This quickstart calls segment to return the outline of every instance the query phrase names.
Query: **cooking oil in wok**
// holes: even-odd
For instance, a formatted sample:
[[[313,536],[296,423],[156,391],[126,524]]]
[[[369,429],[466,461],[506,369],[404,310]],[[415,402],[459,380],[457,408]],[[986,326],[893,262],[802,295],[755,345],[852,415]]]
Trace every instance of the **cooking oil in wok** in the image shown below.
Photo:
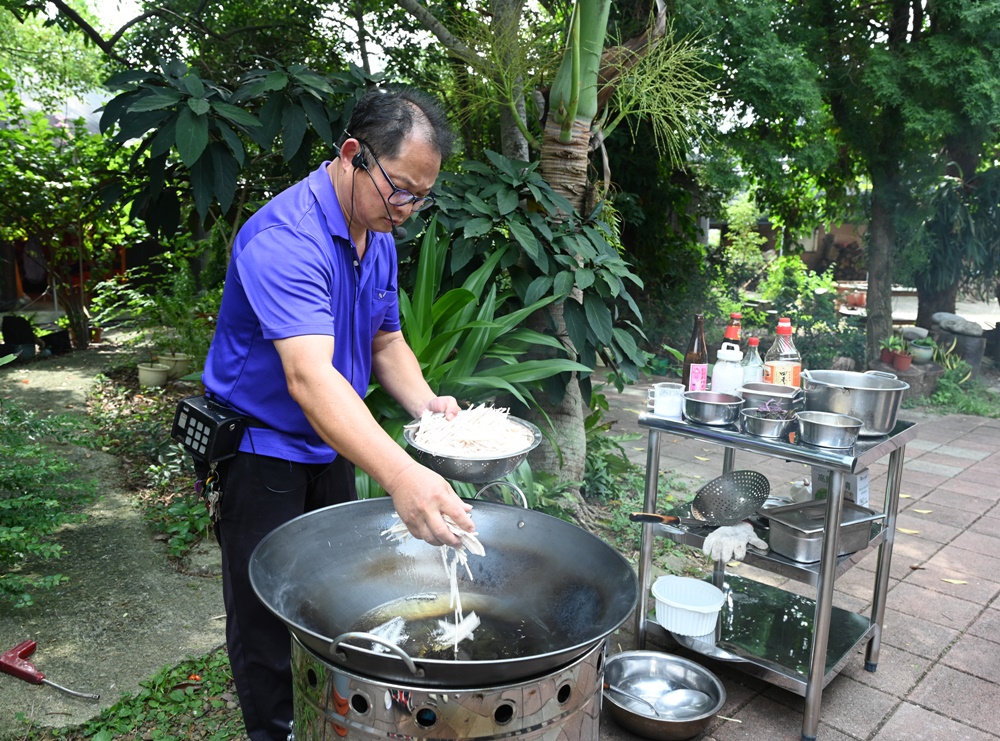
[[[441,645],[439,638],[441,620],[454,625],[455,618],[449,594],[421,594],[397,599],[379,606],[362,615],[351,627],[352,631],[370,632],[393,618],[403,618],[405,627],[397,645],[412,658],[469,661],[488,661],[513,659],[547,653],[553,649],[553,635],[541,620],[497,614],[512,612],[507,604],[463,594],[463,608],[466,615],[474,611],[479,616],[481,623],[471,638],[461,641],[456,652],[454,644]]]

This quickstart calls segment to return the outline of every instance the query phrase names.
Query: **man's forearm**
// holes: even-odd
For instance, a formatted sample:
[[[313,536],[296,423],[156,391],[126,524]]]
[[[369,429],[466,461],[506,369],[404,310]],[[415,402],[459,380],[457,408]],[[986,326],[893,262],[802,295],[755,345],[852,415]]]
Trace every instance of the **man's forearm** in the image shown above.
[[[407,412],[416,418],[425,409],[428,402],[436,396],[425,379],[416,356],[401,335],[377,342],[373,346],[373,374],[385,390],[405,408]]]

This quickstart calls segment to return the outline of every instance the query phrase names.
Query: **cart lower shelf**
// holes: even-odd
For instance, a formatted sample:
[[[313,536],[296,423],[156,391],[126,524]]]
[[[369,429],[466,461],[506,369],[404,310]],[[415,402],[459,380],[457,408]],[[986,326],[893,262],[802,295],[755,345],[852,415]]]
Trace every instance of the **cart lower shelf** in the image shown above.
[[[723,589],[726,595],[717,630],[718,641],[714,645],[683,636],[671,634],[652,619],[647,623],[649,635],[661,637],[669,636],[686,648],[716,660],[731,662],[740,670],[803,696],[806,692],[812,642],[815,600],[745,578],[727,573]],[[852,656],[874,633],[875,627],[867,617],[833,606],[823,685],[827,685]]]

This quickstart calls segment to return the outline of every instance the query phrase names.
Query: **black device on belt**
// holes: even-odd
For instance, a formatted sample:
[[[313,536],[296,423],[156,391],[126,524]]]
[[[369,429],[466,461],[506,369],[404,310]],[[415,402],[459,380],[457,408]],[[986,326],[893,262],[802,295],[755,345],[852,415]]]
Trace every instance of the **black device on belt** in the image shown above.
[[[214,463],[236,456],[246,426],[262,425],[254,419],[234,409],[227,407],[204,396],[195,396],[182,399],[178,402],[171,430],[171,437],[180,444],[197,459],[209,463]]]

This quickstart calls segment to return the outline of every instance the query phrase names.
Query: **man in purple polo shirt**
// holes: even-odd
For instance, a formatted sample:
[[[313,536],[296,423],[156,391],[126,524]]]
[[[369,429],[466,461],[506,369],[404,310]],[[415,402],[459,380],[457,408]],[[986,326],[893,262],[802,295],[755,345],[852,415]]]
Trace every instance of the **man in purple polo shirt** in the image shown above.
[[[445,514],[470,533],[474,528],[469,509],[444,478],[417,463],[382,430],[363,402],[371,374],[415,418],[428,409],[452,417],[460,410],[454,397],[437,397],[423,378],[417,359],[400,333],[396,249],[391,235],[412,212],[433,205],[432,188],[442,162],[450,153],[454,136],[438,103],[414,90],[371,91],[357,103],[335,159],[270,201],[242,227],[234,244],[216,330],[203,377],[208,396],[259,420],[244,435],[238,455],[219,464],[221,499],[216,530],[222,550],[228,650],[249,738],[285,740],[293,713],[288,631],[257,599],[249,583],[248,566],[253,549],[273,528],[307,511],[355,499],[354,465],[365,471],[392,496],[395,508],[413,535],[435,545],[460,543],[443,520]]]

